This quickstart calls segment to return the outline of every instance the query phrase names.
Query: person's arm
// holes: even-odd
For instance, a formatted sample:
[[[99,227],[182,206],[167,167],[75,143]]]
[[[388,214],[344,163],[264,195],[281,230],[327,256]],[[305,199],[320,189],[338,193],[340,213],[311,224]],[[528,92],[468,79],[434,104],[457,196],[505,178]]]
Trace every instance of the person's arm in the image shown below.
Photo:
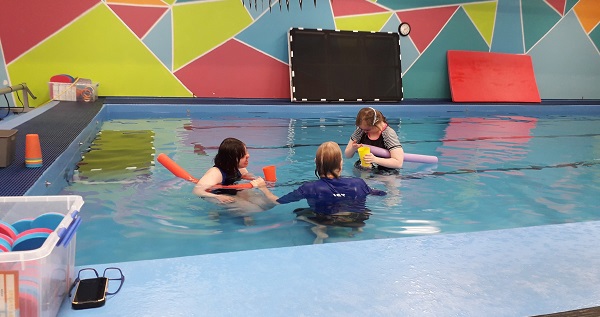
[[[379,196],[383,196],[387,195],[387,192],[369,187],[370,193],[369,191],[369,195]]]
[[[242,179],[247,180],[252,180],[256,179],[256,176],[249,172],[246,168],[241,168],[243,169],[239,169],[239,170],[242,175]]]
[[[352,158],[357,151],[358,148],[362,146],[355,141],[351,139],[350,140],[345,149],[344,154],[346,158]]]
[[[344,151],[344,156],[347,158],[352,158],[361,144],[357,143],[357,140],[360,140],[361,135],[362,131],[360,129],[356,129],[351,136],[349,141]]]
[[[390,152],[390,158],[384,158],[376,157],[370,161],[379,165],[390,168],[402,168],[404,159],[404,151],[397,135],[395,131],[391,127],[387,126],[382,132],[382,135],[385,146]],[[365,159],[366,157],[369,155],[365,155]]]
[[[271,201],[275,204],[279,204],[279,202],[277,202],[278,197],[273,194],[266,186],[266,183],[262,177],[258,177],[251,181],[252,186],[256,188],[257,188]]]
[[[375,163],[382,166],[390,168],[402,168],[403,164],[404,156],[404,152],[402,147],[398,147],[390,151],[390,158],[385,158],[377,157],[371,154],[365,155],[365,161],[371,163]]]
[[[222,175],[219,169],[215,167],[211,167],[198,182],[194,188],[193,191],[194,194],[202,198],[212,198],[216,199],[221,203],[230,203],[236,200],[234,197],[227,195],[222,195],[214,194],[207,190],[213,186],[222,182]]]

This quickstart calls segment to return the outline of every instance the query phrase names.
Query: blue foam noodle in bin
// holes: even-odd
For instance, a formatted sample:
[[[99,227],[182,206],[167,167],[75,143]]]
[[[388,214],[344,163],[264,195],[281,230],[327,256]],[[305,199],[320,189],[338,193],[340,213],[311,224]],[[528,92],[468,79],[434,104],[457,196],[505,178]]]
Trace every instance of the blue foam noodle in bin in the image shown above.
[[[32,228],[31,226],[33,219],[23,219],[18,221],[17,221],[12,224],[13,228],[15,228],[18,233],[19,233],[23,232]]]
[[[34,233],[23,236],[15,241],[12,248],[12,251],[23,251],[34,250],[40,248],[44,243],[46,239],[50,234],[49,233],[45,233],[39,232],[41,233]]]
[[[17,230],[10,224],[6,222],[2,221],[0,221],[0,233],[6,234],[14,240],[15,239],[17,234],[18,234]]]
[[[56,229],[65,216],[64,214],[56,213],[46,213],[39,216],[33,220],[31,224],[31,228],[47,228],[52,230],[56,230]]]

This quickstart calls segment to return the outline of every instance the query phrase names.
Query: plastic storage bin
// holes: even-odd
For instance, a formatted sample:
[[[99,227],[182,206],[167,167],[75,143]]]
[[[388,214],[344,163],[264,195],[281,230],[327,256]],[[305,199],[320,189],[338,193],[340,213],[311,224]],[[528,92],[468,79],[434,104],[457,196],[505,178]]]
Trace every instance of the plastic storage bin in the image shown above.
[[[12,162],[14,158],[15,151],[16,145],[16,135],[18,131],[15,128],[10,130],[0,130],[0,167],[5,167],[9,166]]]
[[[18,316],[24,317],[55,317],[64,299],[75,276],[74,268],[75,256],[75,232],[80,222],[79,211],[84,202],[81,196],[70,195],[66,196],[42,196],[0,197],[0,220],[12,224],[24,219],[34,219],[41,215],[49,213],[60,213],[65,215],[59,225],[46,239],[40,248],[27,251],[0,252],[0,282],[1,294],[6,296],[0,296],[0,315],[11,316],[11,310],[18,310]]]
[[[98,83],[84,84],[76,83],[65,83],[49,82],[49,91],[51,100],[68,101],[74,101],[93,102],[97,100],[98,96]]]

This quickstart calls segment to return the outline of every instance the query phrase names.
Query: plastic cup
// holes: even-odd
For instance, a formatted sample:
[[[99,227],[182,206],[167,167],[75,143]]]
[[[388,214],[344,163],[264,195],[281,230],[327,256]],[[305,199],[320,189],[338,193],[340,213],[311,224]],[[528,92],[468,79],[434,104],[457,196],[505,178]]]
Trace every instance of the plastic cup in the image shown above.
[[[27,134],[26,136],[25,159],[26,167],[31,168],[42,167],[42,156],[40,143],[38,134]]]
[[[263,167],[264,178],[266,180],[264,181],[275,182],[277,178],[276,175],[276,167],[273,165],[269,165],[271,166],[267,166]]]
[[[366,167],[371,167],[371,164],[364,161],[364,157],[365,155],[370,153],[370,148],[365,146],[363,146],[358,148],[358,152],[361,163],[361,166]]]

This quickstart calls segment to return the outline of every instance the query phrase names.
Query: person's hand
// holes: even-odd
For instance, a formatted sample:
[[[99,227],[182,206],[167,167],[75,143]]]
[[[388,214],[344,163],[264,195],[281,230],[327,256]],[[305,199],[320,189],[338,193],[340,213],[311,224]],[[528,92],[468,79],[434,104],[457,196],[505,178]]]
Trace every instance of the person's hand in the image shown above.
[[[369,154],[365,154],[363,158],[364,162],[370,164],[374,163],[376,156],[371,153],[367,153]]]
[[[226,204],[235,202],[235,198],[233,196],[225,195],[216,195],[215,198],[222,204]]]
[[[352,141],[352,147],[355,152],[359,149],[358,148],[362,147],[362,144],[355,142],[357,141]]]
[[[250,182],[254,188],[266,187],[266,183],[262,177],[257,177],[257,178],[253,180]]]

